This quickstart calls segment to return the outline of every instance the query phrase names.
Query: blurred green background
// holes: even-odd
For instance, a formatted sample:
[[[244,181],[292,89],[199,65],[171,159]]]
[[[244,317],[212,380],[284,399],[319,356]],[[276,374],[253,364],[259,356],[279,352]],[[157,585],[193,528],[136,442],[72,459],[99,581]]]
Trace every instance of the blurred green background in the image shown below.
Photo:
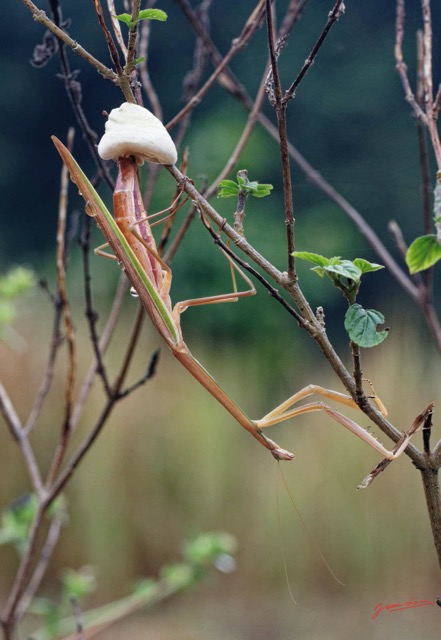
[[[158,374],[148,385],[120,405],[66,493],[71,520],[57,548],[43,591],[56,596],[60,568],[94,564],[100,588],[89,604],[97,604],[125,594],[138,576],[155,575],[164,563],[179,557],[179,543],[189,532],[224,529],[238,537],[238,571],[211,580],[149,614],[125,623],[105,637],[254,639],[258,638],[353,638],[355,624],[359,638],[435,638],[440,614],[437,605],[371,617],[375,604],[435,598],[439,590],[439,575],[418,475],[406,459],[399,460],[363,494],[354,489],[379,458],[327,418],[313,415],[271,429],[275,439],[298,456],[282,470],[311,533],[346,588],[333,582],[294,512],[271,456],[240,429],[162,348]],[[415,125],[393,66],[394,2],[374,2],[347,1],[346,14],[335,27],[289,109],[289,138],[310,161],[363,214],[396,256],[386,224],[396,218],[408,242],[422,232],[419,164]],[[0,35],[3,82],[0,96],[1,270],[23,263],[54,285],[54,246],[60,163],[49,137],[53,133],[63,139],[74,122],[55,60],[41,70],[30,67],[29,58],[44,32],[18,0],[1,5]],[[258,295],[237,305],[221,305],[188,311],[183,320],[184,333],[194,353],[251,416],[259,417],[296,390],[311,382],[339,390],[326,362],[285,312],[259,288]],[[359,301],[382,311],[391,330],[386,343],[365,355],[364,368],[388,408],[393,423],[404,429],[427,403],[440,401],[437,356],[418,313],[386,272],[367,275]],[[0,342],[0,375],[24,420],[28,415],[45,365],[52,312],[44,294],[38,291],[21,302],[15,330],[22,339],[20,347]],[[350,258],[379,259],[346,218],[293,167],[298,249]],[[285,267],[283,206],[277,145],[257,128],[237,167],[248,169],[251,178],[275,185],[271,198],[249,203],[246,221],[247,238],[280,269]],[[200,184],[214,179],[233,149],[248,115],[216,86],[195,112],[185,142],[190,152],[189,174]],[[171,0],[157,4],[170,15],[166,24],[154,24],[149,64],[168,121],[182,105],[181,77],[191,68],[194,39],[182,13]],[[228,270],[199,224],[195,223],[174,260],[173,300],[229,290]],[[294,78],[320,31],[332,2],[312,1],[280,60],[285,86]],[[325,306],[328,332],[340,347],[342,360],[351,367],[342,327],[344,308],[335,289],[309,272],[307,265],[299,271],[312,306]],[[120,93],[71,55],[72,68],[80,68],[85,112],[99,135],[103,129],[102,112],[120,105]],[[49,462],[62,417],[65,362],[60,360],[49,402],[33,441],[44,466]],[[107,63],[107,54],[90,2],[62,1],[64,16],[72,18],[71,35]],[[214,0],[210,15],[213,38],[225,53],[254,3]],[[29,487],[20,457],[2,422],[0,502],[5,505]],[[79,251],[74,247],[69,264],[69,287],[79,341],[80,372],[85,372],[93,356],[85,323]],[[232,68],[253,96],[266,61],[264,28],[253,43],[233,61]],[[115,266],[93,258],[94,293],[103,326],[118,276]],[[106,362],[116,372],[137,304],[130,296]],[[147,321],[131,378],[137,380],[153,350],[162,345]],[[409,2],[405,53],[412,78],[414,71],[414,31],[421,26],[418,2]],[[0,597],[6,596],[17,560],[12,549],[0,548]],[[103,394],[97,382],[76,440],[86,433],[100,409]],[[441,6],[433,2],[435,87],[439,81]],[[173,186],[165,173],[152,203],[158,209],[166,206]],[[85,145],[77,133],[74,156],[93,176]],[[230,200],[213,202],[230,219],[234,204]],[[285,579],[283,554],[296,604],[291,603]],[[71,208],[82,206],[72,189]]]

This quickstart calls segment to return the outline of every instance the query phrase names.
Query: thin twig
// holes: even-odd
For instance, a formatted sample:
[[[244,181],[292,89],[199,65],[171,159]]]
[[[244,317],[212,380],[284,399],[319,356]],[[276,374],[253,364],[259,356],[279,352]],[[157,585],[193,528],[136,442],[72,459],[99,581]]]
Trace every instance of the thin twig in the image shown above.
[[[100,339],[98,352],[103,356],[112,337],[122,306],[128,286],[128,280],[123,272],[120,278],[108,318]],[[72,432],[76,429],[84,406],[99,366],[96,357],[90,366],[82,384],[79,394],[72,412],[71,421],[71,426]]]
[[[84,59],[95,68],[98,73],[115,84],[119,84],[119,80],[117,74],[107,67],[94,57],[73,39],[62,29],[56,25],[53,21],[49,19],[46,13],[38,8],[31,0],[22,0],[26,7],[29,9],[33,16],[34,20],[41,23],[68,46],[77,54]]]
[[[201,88],[179,113],[167,123],[166,128],[171,129],[185,116],[197,106],[214,83],[221,75],[238,52],[244,48],[248,43],[261,23],[261,18],[265,0],[259,0],[257,5],[246,22],[239,36],[233,40],[232,46],[226,55],[219,63],[214,71]],[[179,4],[184,7],[188,0],[178,0]]]
[[[313,63],[326,38],[333,26],[341,17],[344,13],[345,9],[343,0],[337,0],[333,8],[329,14],[324,28],[317,41],[313,47],[302,68],[296,78],[288,89],[283,97],[283,102],[286,103],[293,98],[300,83],[306,75]]]
[[[163,115],[161,104],[157,93],[151,79],[148,67],[147,58],[151,29],[151,20],[144,20],[141,24],[140,29],[139,56],[144,59],[138,66],[142,84],[150,103],[151,110],[158,119],[162,121]],[[148,4],[149,7],[155,3],[155,0],[151,0]]]
[[[160,350],[158,349],[151,356],[147,366],[146,372],[139,380],[128,387],[124,390],[119,393],[119,400],[131,394],[135,391],[142,386],[155,375],[157,367],[159,360]]]
[[[135,68],[134,62],[136,53],[136,45],[138,33],[138,20],[141,2],[141,0],[132,0],[132,11],[131,20],[134,25],[133,27],[129,28],[129,33],[127,50],[126,63],[124,69],[124,74],[130,77]]]
[[[286,103],[283,102],[282,95],[282,90],[277,61],[277,55],[275,45],[273,23],[271,5],[271,0],[266,0],[267,34],[272,76],[274,87],[275,110],[277,118],[280,146],[280,152],[282,171],[284,197],[285,219],[287,243],[287,265],[288,277],[294,280],[296,279],[295,264],[293,254],[295,247],[294,227],[295,223],[290,161],[288,146],[286,115]]]
[[[30,478],[33,487],[37,495],[41,497],[44,493],[44,487],[37,460],[29,441],[27,433],[23,428],[14,406],[4,386],[0,382],[0,411],[4,418],[12,436],[19,446],[24,459],[26,468]]]
[[[68,432],[70,427],[70,419],[73,400],[73,394],[76,376],[76,353],[75,334],[66,287],[65,252],[65,237],[68,196],[69,173],[64,163],[62,167],[59,203],[58,221],[56,239],[57,253],[56,251],[57,282],[58,296],[60,300],[62,309],[62,314],[64,321],[68,355],[68,369],[65,392],[65,415],[64,419],[63,432]],[[68,133],[67,140],[67,147],[72,150],[74,135],[74,129],[70,128]]]
[[[134,322],[125,355],[114,385],[114,396],[117,401],[122,397],[127,395],[127,392],[121,392],[122,387],[126,378],[129,368],[136,351],[136,346],[139,340],[142,327],[145,317],[145,311],[142,305],[139,303]]]
[[[16,615],[16,611],[22,596],[25,592],[32,574],[32,566],[37,552],[38,544],[38,538],[42,521],[47,507],[47,501],[40,501],[28,535],[26,551],[22,557],[2,615],[1,622],[7,638],[11,638],[11,632],[13,628],[18,622]]]
[[[39,388],[38,392],[24,429],[25,434],[28,435],[34,428],[40,415],[46,398],[50,390],[53,379],[57,354],[62,342],[60,331],[61,315],[61,306],[58,300],[54,300],[54,315],[52,331],[49,347],[49,351],[46,365],[42,379]]]
[[[123,70],[120,61],[118,52],[115,43],[111,34],[105,23],[104,17],[100,0],[92,0],[94,5],[95,11],[97,15],[98,21],[103,32],[109,52],[110,58],[118,76],[122,76]]]
[[[58,541],[65,514],[60,513],[55,515],[51,522],[45,542],[39,553],[38,560],[32,575],[16,609],[16,615],[18,619],[22,618],[26,612],[45,575],[48,565],[55,547]]]
[[[403,58],[402,47],[404,36],[405,10],[405,0],[397,0],[396,19],[396,29],[395,52],[396,69],[400,77],[403,87],[405,95],[405,99],[409,102],[414,112],[415,117],[423,122],[427,127],[427,119],[426,115],[419,105],[413,93],[407,73],[407,68]]]
[[[304,324],[304,320],[296,310],[290,305],[286,301],[272,285],[254,268],[232,251],[231,249],[212,228],[205,220],[203,216],[201,216],[204,225],[211,235],[216,245],[217,245],[241,267],[252,275],[267,289],[268,293],[278,301],[290,315],[292,315],[295,319],[301,328]]]
[[[116,17],[116,11],[114,3],[114,0],[107,0],[107,4],[112,24],[113,29],[115,34],[115,37],[120,47],[125,59],[127,59],[127,48],[124,41],[122,34],[120,21]]]
[[[84,217],[83,230],[80,242],[83,256],[84,290],[86,306],[85,314],[88,322],[91,340],[95,355],[96,361],[96,370],[102,381],[107,396],[110,397],[112,393],[111,387],[103,360],[96,328],[97,314],[93,306],[90,267],[89,259],[90,239],[90,229],[91,223],[89,217]]]

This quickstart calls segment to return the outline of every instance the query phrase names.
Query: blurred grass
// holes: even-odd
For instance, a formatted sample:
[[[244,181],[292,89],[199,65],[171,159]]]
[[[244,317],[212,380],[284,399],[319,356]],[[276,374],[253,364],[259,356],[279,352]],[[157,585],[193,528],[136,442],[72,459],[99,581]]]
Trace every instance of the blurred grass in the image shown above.
[[[370,621],[375,604],[436,597],[438,574],[420,480],[406,457],[396,462],[364,493],[354,489],[378,461],[378,456],[325,416],[315,414],[272,428],[268,434],[297,455],[295,462],[283,465],[284,476],[311,534],[346,588],[337,584],[326,569],[292,507],[274,461],[163,349],[156,377],[120,405],[66,491],[71,519],[57,548],[44,591],[57,594],[57,574],[61,568],[93,564],[97,569],[99,586],[96,604],[124,594],[138,577],[157,574],[163,564],[177,558],[180,541],[193,531],[225,530],[235,535],[239,541],[238,571],[201,586],[151,615],[126,623],[106,638],[147,636],[166,638],[263,638],[272,628],[271,638],[287,637],[295,619],[297,638],[352,637],[351,621],[361,617],[360,637],[385,637],[388,623],[398,625],[390,637],[411,638],[413,625],[429,630],[438,616],[437,606],[397,613]],[[308,383],[337,388],[327,367],[307,343],[298,350],[273,335],[262,336],[254,347],[239,342],[197,343],[190,327],[195,354],[247,412],[256,418]],[[416,331],[418,324],[404,321],[397,313],[390,337],[379,349],[366,353],[364,368],[388,408],[392,422],[404,430],[428,402],[440,403],[435,355]],[[51,319],[46,306],[33,301],[32,316],[24,317],[17,329],[27,342],[27,350],[17,354],[1,343],[2,379],[24,420],[29,412],[44,367]],[[53,388],[33,441],[45,469],[48,465],[61,422],[65,365],[64,354],[58,364]],[[0,501],[3,506],[30,487],[20,457],[2,422]],[[118,327],[106,360],[111,371],[118,367],[136,302],[128,298],[125,321]],[[161,345],[147,320],[130,379],[141,375],[152,351]],[[97,380],[75,441],[79,442],[98,414],[103,395]],[[11,549],[0,548],[0,594],[6,594],[16,560]],[[91,359],[91,347],[86,339],[79,349],[79,369],[84,373]],[[286,559],[286,566],[297,607],[290,601],[285,581],[282,543]],[[79,335],[86,335],[80,314],[76,319]],[[195,311],[187,323],[198,323]]]

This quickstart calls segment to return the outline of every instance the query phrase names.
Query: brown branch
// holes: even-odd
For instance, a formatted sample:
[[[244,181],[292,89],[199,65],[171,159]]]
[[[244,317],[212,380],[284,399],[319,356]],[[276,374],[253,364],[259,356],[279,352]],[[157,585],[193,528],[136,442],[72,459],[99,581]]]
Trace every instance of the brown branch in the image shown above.
[[[151,109],[154,114],[159,120],[163,121],[163,114],[160,101],[151,79],[148,68],[147,57],[151,27],[151,20],[144,20],[141,25],[140,34],[139,53],[141,58],[142,57],[146,59],[138,65],[141,81],[149,101]],[[152,2],[148,4],[151,6]]]
[[[106,395],[110,397],[112,393],[111,386],[107,374],[103,359],[98,336],[96,329],[97,313],[93,306],[89,257],[90,241],[90,229],[91,225],[90,218],[86,217],[84,221],[83,232],[81,237],[80,244],[82,250],[83,258],[84,290],[86,306],[85,314],[88,322],[90,337],[95,355],[96,363],[96,371],[102,381]]]
[[[239,36],[234,39],[231,48],[225,56],[219,63],[214,71],[201,88],[185,106],[172,120],[167,123],[166,128],[169,129],[173,128],[178,122],[198,105],[207,92],[228,66],[237,53],[247,45],[257,29],[260,26],[265,0],[260,0],[246,22]],[[187,0],[177,0],[182,7],[185,7]]]
[[[294,280],[296,279],[294,258],[292,254],[295,248],[295,244],[294,227],[295,223],[290,161],[288,146],[286,115],[286,103],[283,102],[282,95],[282,90],[277,62],[277,54],[275,48],[274,34],[271,5],[271,0],[266,0],[267,35],[268,39],[268,44],[274,88],[275,109],[277,118],[280,147],[280,152],[282,171],[284,197],[285,219],[287,243],[287,265],[288,277]]]
[[[333,8],[329,14],[324,28],[317,41],[313,47],[302,68],[297,77],[285,93],[283,98],[283,102],[286,103],[293,98],[300,83],[306,75],[313,63],[326,38],[333,26],[341,17],[344,13],[345,9],[344,4],[344,0],[337,0]]]
[[[120,61],[118,52],[114,41],[110,32],[105,23],[104,17],[102,9],[100,0],[92,0],[98,20],[100,26],[103,32],[109,52],[110,58],[118,76],[122,76],[123,70]]]
[[[61,464],[67,447],[70,435],[70,423],[76,375],[76,350],[75,335],[66,288],[65,253],[65,236],[69,174],[67,167],[64,163],[62,167],[56,240],[57,296],[60,302],[62,315],[64,322],[68,354],[68,367],[65,390],[64,409],[65,413],[59,441],[47,478],[48,486],[56,475]],[[74,130],[70,129],[68,133],[68,148],[71,149],[73,145]]]
[[[120,21],[116,17],[116,11],[115,7],[114,0],[107,0],[108,9],[116,39],[126,60],[127,58],[127,48],[124,41],[122,34]]]
[[[4,630],[6,640],[12,639],[12,630],[18,621],[16,617],[16,611],[22,597],[25,592],[32,574],[32,568],[38,549],[38,538],[42,521],[47,507],[47,501],[40,500],[28,537],[26,550],[21,560],[1,618],[1,623]]]
[[[128,76],[130,76],[134,69],[133,63],[135,58],[136,52],[136,45],[138,33],[138,20],[141,2],[141,0],[132,0],[132,11],[131,20],[134,24],[133,28],[129,28],[129,33],[126,64],[124,69],[124,73]]]
[[[427,127],[427,119],[426,115],[419,105],[413,93],[407,73],[407,66],[404,62],[402,50],[402,46],[404,37],[405,9],[405,0],[397,0],[396,21],[395,59],[396,63],[396,68],[402,83],[406,99],[412,107],[415,117],[423,122]]]
[[[58,219],[56,242],[57,250],[56,254],[57,282],[58,296],[61,302],[62,314],[64,320],[65,330],[68,352],[68,371],[65,392],[65,415],[63,429],[64,432],[68,432],[70,427],[70,419],[76,375],[76,352],[75,335],[66,288],[66,275],[65,264],[66,260],[65,249],[65,237],[68,196],[69,174],[66,166],[64,163],[62,167],[61,178]],[[73,145],[74,131],[71,127],[68,132],[67,141],[67,147],[71,150]]]
[[[58,38],[64,42],[68,46],[77,54],[84,59],[95,68],[98,73],[115,84],[119,84],[119,80],[117,74],[107,67],[94,57],[51,20],[48,17],[45,12],[41,10],[30,0],[21,0],[32,14],[35,21],[42,24]]]
[[[98,352],[102,357],[106,350],[112,337],[122,306],[128,286],[128,281],[124,273],[122,273],[118,283],[111,310],[108,316],[107,321],[98,344]],[[98,371],[99,365],[96,357],[90,367],[85,377],[72,412],[71,421],[71,428],[73,432],[78,424],[82,411],[95,377]]]
[[[13,404],[4,386],[0,382],[0,411],[2,414],[13,438],[17,443],[21,451],[31,483],[37,495],[41,497],[44,493],[44,487],[37,460],[29,441],[27,433],[23,428],[19,418],[16,412]]]
[[[26,588],[21,597],[18,605],[16,609],[16,617],[19,621],[23,617],[32,601],[33,598],[43,579],[53,552],[58,541],[64,516],[63,514],[56,514],[52,520],[46,538],[45,542],[39,553],[39,557],[31,577]]]

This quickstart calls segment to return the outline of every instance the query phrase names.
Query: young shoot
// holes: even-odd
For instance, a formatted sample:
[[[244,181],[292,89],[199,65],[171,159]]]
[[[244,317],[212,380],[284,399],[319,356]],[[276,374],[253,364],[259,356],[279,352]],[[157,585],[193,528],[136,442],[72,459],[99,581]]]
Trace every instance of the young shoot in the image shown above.
[[[237,197],[237,207],[234,216],[234,228],[237,233],[244,235],[243,221],[245,216],[245,207],[247,199],[250,196],[261,198],[268,196],[273,188],[272,184],[261,184],[257,181],[250,181],[248,177],[248,172],[244,169],[237,172],[237,182],[230,180],[223,180],[219,182],[218,189],[218,197],[221,198]]]
[[[345,328],[352,342],[362,347],[367,348],[380,344],[388,335],[388,329],[377,331],[377,326],[384,323],[384,316],[379,312],[372,309],[366,310],[355,301],[358,294],[363,274],[383,269],[383,266],[358,257],[353,261],[343,259],[339,256],[328,258],[315,253],[295,251],[292,256],[314,263],[316,266],[311,269],[322,278],[327,275],[336,287],[341,290],[349,305],[345,318]]]

